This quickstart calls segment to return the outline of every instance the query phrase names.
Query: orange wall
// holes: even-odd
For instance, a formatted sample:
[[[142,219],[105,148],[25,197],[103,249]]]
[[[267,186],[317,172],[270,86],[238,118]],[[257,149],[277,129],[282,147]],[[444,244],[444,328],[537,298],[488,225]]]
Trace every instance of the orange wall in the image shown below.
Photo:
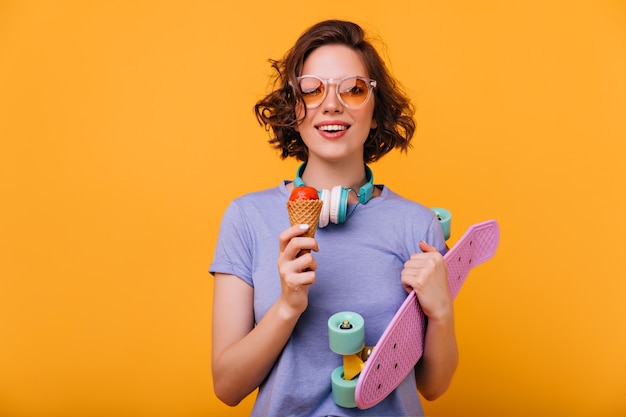
[[[0,409],[2,417],[165,416],[249,415],[252,398],[236,408],[223,407],[212,393],[210,374],[210,334],[212,278],[207,274],[222,211],[233,197],[292,178],[297,163],[279,161],[252,115],[251,106],[266,90],[269,67],[265,59],[280,56],[306,26],[326,17],[353,18],[382,37],[393,70],[418,104],[418,130],[414,148],[408,155],[394,154],[373,165],[376,180],[413,199],[453,211],[453,241],[472,223],[495,217],[501,224],[502,238],[497,257],[474,272],[456,302],[461,362],[451,389],[443,398],[425,405],[428,416],[623,416],[626,412],[626,337],[624,331],[626,282],[624,278],[626,99],[626,7],[619,1],[496,1],[400,2],[385,5],[373,0],[295,6],[292,1],[251,2],[244,7],[198,1],[58,2],[8,0],[0,4]]]

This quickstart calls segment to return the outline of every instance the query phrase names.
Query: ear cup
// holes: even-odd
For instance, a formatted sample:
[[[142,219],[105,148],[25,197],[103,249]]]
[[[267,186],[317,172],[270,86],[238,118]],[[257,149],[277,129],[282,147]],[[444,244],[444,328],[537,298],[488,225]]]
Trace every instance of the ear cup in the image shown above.
[[[367,172],[371,173],[369,175],[369,182],[368,182],[360,188],[359,196],[359,200],[361,204],[366,204],[372,197],[373,193],[373,189],[374,187],[372,182],[373,178],[373,176],[370,171]]]
[[[345,222],[347,219],[347,206],[348,196],[350,189],[343,188],[342,186],[335,186],[330,190],[326,189],[318,190],[318,194],[323,203],[318,226],[321,228],[326,227],[329,223],[338,224]]]
[[[347,219],[347,210],[348,194],[350,190],[342,187],[343,186],[336,186],[331,189],[330,198],[330,222],[337,224],[344,223]]]
[[[318,225],[319,229],[325,227],[329,224],[330,214],[330,193],[328,189],[318,190],[319,199],[323,202],[319,220]]]

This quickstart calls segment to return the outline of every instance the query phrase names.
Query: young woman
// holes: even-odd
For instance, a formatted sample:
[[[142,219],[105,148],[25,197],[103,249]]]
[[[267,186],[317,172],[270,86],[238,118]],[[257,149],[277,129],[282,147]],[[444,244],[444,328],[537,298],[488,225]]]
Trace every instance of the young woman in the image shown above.
[[[222,401],[233,406],[259,387],[252,416],[423,416],[418,391],[429,401],[446,392],[458,361],[452,302],[442,255],[446,248],[442,230],[432,210],[393,193],[388,187],[373,183],[373,175],[368,165],[395,148],[406,151],[414,131],[413,109],[358,24],[333,20],[319,23],[304,32],[283,60],[272,62],[276,73],[276,89],[255,106],[257,117],[273,135],[270,142],[282,152],[282,158],[293,157],[303,162],[294,177],[271,189],[250,193],[233,201],[224,214],[211,271],[215,278],[213,310],[212,367],[215,392]],[[371,409],[341,408],[331,398],[331,372],[342,363],[342,358],[328,349],[327,318],[340,311],[354,311],[364,316],[366,344],[374,345],[411,289],[415,290],[428,320],[424,354],[414,370],[390,396]],[[333,209],[330,216],[324,211],[314,239],[301,236],[310,225],[289,226],[286,202],[295,183],[315,187]],[[301,249],[309,249],[313,252],[296,256]]]

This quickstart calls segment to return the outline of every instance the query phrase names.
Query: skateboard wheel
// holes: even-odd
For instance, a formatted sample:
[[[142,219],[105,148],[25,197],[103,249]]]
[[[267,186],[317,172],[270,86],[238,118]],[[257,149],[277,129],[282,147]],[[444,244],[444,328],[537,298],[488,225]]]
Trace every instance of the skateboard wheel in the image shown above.
[[[436,214],[443,231],[444,237],[446,241],[450,238],[451,220],[451,216],[452,218],[451,212],[444,208],[439,208],[437,207],[432,209]]]
[[[340,366],[333,371],[331,375],[332,395],[334,402],[338,405],[345,408],[356,408],[355,395],[355,391],[358,379],[346,380],[344,378],[343,366]]]
[[[365,347],[364,338],[364,321],[363,317],[356,313],[350,312],[339,312],[330,317],[328,321],[329,345],[331,350],[336,353],[342,355],[351,355],[359,352]]]

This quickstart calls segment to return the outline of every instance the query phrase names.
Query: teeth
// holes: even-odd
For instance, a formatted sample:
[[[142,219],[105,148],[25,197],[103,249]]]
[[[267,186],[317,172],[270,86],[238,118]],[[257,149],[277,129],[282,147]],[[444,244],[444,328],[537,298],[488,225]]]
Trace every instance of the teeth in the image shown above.
[[[346,130],[347,128],[347,126],[343,125],[325,125],[317,127],[319,130],[328,131],[335,131]]]

